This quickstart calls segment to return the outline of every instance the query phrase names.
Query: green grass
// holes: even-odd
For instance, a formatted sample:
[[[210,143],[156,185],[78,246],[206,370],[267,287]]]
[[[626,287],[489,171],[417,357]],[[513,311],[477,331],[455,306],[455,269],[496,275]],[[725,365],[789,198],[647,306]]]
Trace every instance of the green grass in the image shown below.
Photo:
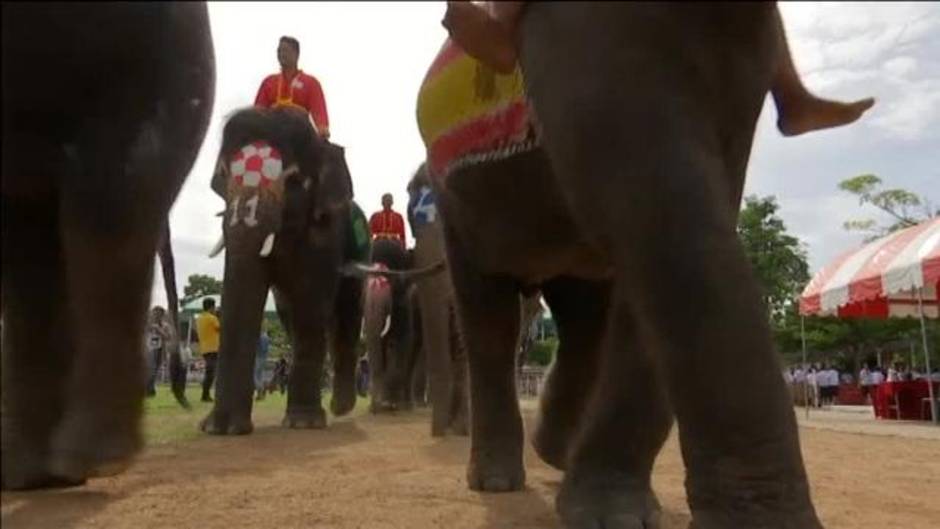
[[[188,385],[186,395],[193,409],[185,410],[174,399],[168,385],[157,385],[157,396],[146,399],[144,407],[144,431],[146,445],[156,445],[193,439],[204,435],[198,428],[198,424],[211,411],[212,403],[200,402],[201,388],[197,385]],[[279,424],[286,409],[287,396],[276,393],[267,395],[264,400],[254,402],[252,419],[255,426]],[[355,415],[368,410],[368,399],[358,398],[356,407],[351,414]],[[324,392],[323,404],[331,418],[329,411],[330,392]]]

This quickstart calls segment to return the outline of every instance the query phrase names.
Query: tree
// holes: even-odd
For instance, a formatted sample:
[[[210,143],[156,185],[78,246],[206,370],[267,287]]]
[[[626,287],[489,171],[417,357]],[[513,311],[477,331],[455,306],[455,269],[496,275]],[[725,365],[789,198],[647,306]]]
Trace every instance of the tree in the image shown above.
[[[181,303],[185,305],[198,298],[208,295],[222,294],[222,282],[214,277],[208,275],[194,274],[188,277],[188,283],[184,289],[184,297]]]
[[[799,295],[809,279],[806,251],[798,239],[786,233],[786,228],[783,222],[777,215],[778,206],[773,196],[762,198],[750,196],[745,199],[745,205],[740,214],[738,222],[738,235],[762,289],[763,297],[772,323],[777,327],[783,324],[789,308],[795,307]]]
[[[865,242],[873,240],[892,232],[916,225],[932,217],[940,215],[940,209],[934,210],[928,198],[903,189],[880,189],[883,180],[873,174],[864,174],[841,181],[837,187],[842,190],[858,196],[860,205],[871,204],[892,217],[892,221],[886,225],[881,225],[873,219],[859,219],[846,221],[843,226],[846,230],[868,232]]]

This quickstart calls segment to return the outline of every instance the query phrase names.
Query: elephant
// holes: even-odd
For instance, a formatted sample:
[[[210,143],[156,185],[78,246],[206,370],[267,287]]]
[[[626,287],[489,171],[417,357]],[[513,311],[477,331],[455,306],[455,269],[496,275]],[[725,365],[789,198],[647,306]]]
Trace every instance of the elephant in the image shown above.
[[[420,378],[417,367],[420,345],[415,343],[415,296],[413,288],[416,283],[438,275],[443,271],[443,262],[439,261],[418,269],[411,267],[412,257],[398,241],[379,238],[372,242],[371,266],[350,270],[351,274],[366,278],[363,313],[364,317],[363,327],[370,372],[370,410],[374,413],[413,408],[416,378]]]
[[[195,160],[207,129],[214,100],[215,66],[207,9],[204,3],[81,4],[5,3],[2,8],[3,111],[2,158],[2,356],[2,488],[25,489],[79,485],[92,478],[123,472],[142,447],[141,417],[144,394],[143,335],[149,306],[155,257],[169,210]]]
[[[222,146],[210,187],[227,202],[223,218],[223,240],[211,253],[226,249],[222,301],[222,328],[217,391],[213,409],[199,425],[205,433],[221,435],[246,434],[252,432],[253,374],[254,357],[267,293],[272,289],[282,320],[292,339],[293,358],[288,386],[287,410],[281,425],[292,428],[326,428],[327,420],[321,401],[321,381],[328,337],[332,344],[335,380],[330,407],[335,416],[347,413],[355,406],[355,344],[359,334],[361,282],[353,278],[344,282],[341,272],[353,233],[352,211],[352,184],[342,147],[321,139],[305,113],[293,108],[251,108],[236,111],[224,125]]]
[[[454,307],[453,288],[448,275],[443,274],[416,284],[417,302],[417,342],[425,357],[429,394],[432,405],[431,435],[435,437],[444,436],[449,430],[458,435],[468,436],[468,405],[466,356],[460,342]],[[409,202],[407,208],[408,220],[415,238],[414,260],[417,267],[445,260],[444,236],[435,205],[434,194],[427,176],[427,164],[421,164],[408,183]],[[524,343],[530,323],[541,311],[540,296],[535,293],[520,294],[520,321],[525,322],[521,327],[518,342],[519,366],[524,360]],[[426,306],[430,310],[420,310]]]
[[[419,314],[417,326],[420,330],[420,346],[424,353],[428,396],[432,407],[431,436],[438,437],[446,435],[448,431],[464,436],[468,434],[468,401],[466,376],[466,358],[459,342],[454,311],[453,288],[448,274],[440,274],[419,283],[416,287],[417,304]],[[416,267],[423,267],[445,259],[443,230],[437,214],[433,193],[428,182],[425,163],[421,165],[408,183],[409,202],[406,211],[415,241],[413,261]]]
[[[530,2],[520,25],[520,68],[505,77],[473,61],[448,42],[435,60],[419,92],[417,115],[445,236],[447,259],[468,359],[471,392],[471,451],[466,475],[470,489],[489,492],[517,490],[524,486],[523,425],[514,384],[514,346],[519,331],[519,291],[540,288],[558,326],[560,345],[541,392],[533,443],[540,458],[564,472],[555,507],[566,527],[656,527],[660,508],[650,483],[654,460],[675,421],[686,468],[686,490],[694,527],[821,527],[810,496],[794,418],[756,281],[736,235],[736,223],[755,126],[774,71],[779,38],[773,3],[723,4]]]

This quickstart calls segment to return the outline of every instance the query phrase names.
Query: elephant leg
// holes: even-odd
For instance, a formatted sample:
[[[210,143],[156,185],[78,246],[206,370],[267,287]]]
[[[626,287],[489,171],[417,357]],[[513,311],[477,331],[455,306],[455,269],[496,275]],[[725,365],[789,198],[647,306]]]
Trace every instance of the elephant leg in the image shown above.
[[[616,527],[658,527],[659,504],[651,487],[651,474],[655,458],[667,437],[672,424],[672,416],[667,395],[652,358],[639,339],[636,320],[627,305],[621,302],[610,310],[609,333],[602,347],[604,361],[600,369],[595,370],[591,384],[599,388],[589,402],[590,413],[583,414],[581,430],[570,449],[566,471],[556,505],[561,517],[569,527],[595,527],[599,520]],[[558,314],[553,307],[553,316]]]
[[[580,426],[581,418],[585,416],[587,404],[598,377],[598,362],[603,337],[607,327],[609,296],[611,287],[609,282],[591,282],[569,278],[558,278],[543,285],[543,293],[558,327],[559,347],[541,390],[539,413],[533,441],[534,448],[543,460],[558,469],[564,469],[571,444]]]
[[[514,346],[517,340],[519,323],[519,296],[516,283],[509,278],[485,276],[466,261],[458,242],[449,236],[447,247],[453,282],[462,339],[467,351],[470,378],[471,418],[471,454],[467,472],[469,487],[473,490],[495,492],[519,490],[524,486],[525,476],[522,457],[523,441],[523,427],[516,390]]]
[[[0,210],[2,217],[2,305],[3,309],[2,360],[2,400],[3,404],[0,449],[1,459],[2,489],[25,489],[82,484],[84,480],[69,480],[53,475],[49,466],[50,438],[64,411],[66,388],[72,360],[72,336],[69,330],[66,312],[68,297],[65,281],[65,270],[57,217],[35,213],[57,211],[57,205],[51,200],[28,202],[3,200]]]
[[[412,371],[411,382],[411,392],[415,405],[423,409],[428,406],[427,392],[426,355],[426,350],[423,346],[416,348],[411,370]]]
[[[323,371],[326,345],[326,329],[327,317],[323,310],[323,305],[316,297],[324,295],[305,288],[290,289],[294,333],[294,361],[290,373],[287,408],[282,426],[293,428],[321,429],[327,426],[326,413],[321,404],[321,379]],[[303,277],[300,282],[305,282]]]
[[[68,308],[67,328],[73,332],[73,356],[66,411],[53,437],[51,467],[56,474],[75,479],[113,475],[123,471],[143,445],[140,424],[144,391],[143,336],[152,283],[155,251],[163,215],[138,206],[145,198],[136,194],[101,189],[93,206],[88,200],[86,184],[70,180],[61,196],[63,247],[65,253]],[[101,162],[98,175],[126,175],[121,164],[113,162]],[[157,204],[164,197],[153,197]]]
[[[333,365],[333,389],[330,406],[333,416],[339,416],[347,414],[355,407],[356,401],[355,373],[357,360],[356,349],[361,330],[362,318],[362,281],[355,278],[343,278],[340,282],[335,307],[335,313],[333,319],[333,330],[330,334]]]
[[[242,254],[230,250],[226,252],[225,274],[223,284],[220,350],[216,362],[216,388],[213,409],[199,426],[204,432],[215,435],[242,435],[253,432],[253,424],[251,418],[254,399],[254,366],[261,329],[261,322],[270,282],[270,274],[265,264],[255,256]]]
[[[448,330],[451,356],[450,367],[452,385],[451,386],[449,420],[450,430],[457,435],[466,437],[469,433],[469,399],[468,366],[466,349],[461,340],[457,324],[455,309],[450,303],[447,310],[448,318]]]
[[[558,4],[533,4],[524,21],[523,65],[528,89],[544,132],[543,141],[560,185],[585,236],[608,255],[615,275],[613,307],[625,306],[635,318],[641,347],[653,357],[679,424],[680,443],[687,470],[686,488],[695,527],[820,527],[812,504],[800,450],[795,418],[780,371],[757,282],[737,238],[735,221],[755,124],[772,77],[776,49],[771,6],[765,4],[679,9],[667,4]],[[635,527],[639,511],[628,517],[615,510],[603,510],[592,520],[568,526]],[[643,76],[627,86],[622,82],[624,72],[643,71]],[[714,78],[722,78],[721,97],[711,98]],[[697,31],[694,45],[688,44],[689,30]],[[682,50],[651,46],[665,42]]]
[[[429,399],[432,408],[431,435],[435,437],[444,436],[450,421],[451,405],[451,397],[453,381],[451,362],[450,333],[451,310],[438,278],[431,278],[417,287],[421,314],[422,340],[425,350],[425,359]]]

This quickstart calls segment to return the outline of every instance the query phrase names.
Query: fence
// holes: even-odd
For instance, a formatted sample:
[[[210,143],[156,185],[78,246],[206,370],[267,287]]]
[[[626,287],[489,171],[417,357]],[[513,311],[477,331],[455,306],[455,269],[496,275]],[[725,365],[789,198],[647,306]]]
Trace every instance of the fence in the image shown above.
[[[545,373],[545,368],[541,366],[523,366],[517,373],[517,393],[520,398],[533,398],[538,396]]]

